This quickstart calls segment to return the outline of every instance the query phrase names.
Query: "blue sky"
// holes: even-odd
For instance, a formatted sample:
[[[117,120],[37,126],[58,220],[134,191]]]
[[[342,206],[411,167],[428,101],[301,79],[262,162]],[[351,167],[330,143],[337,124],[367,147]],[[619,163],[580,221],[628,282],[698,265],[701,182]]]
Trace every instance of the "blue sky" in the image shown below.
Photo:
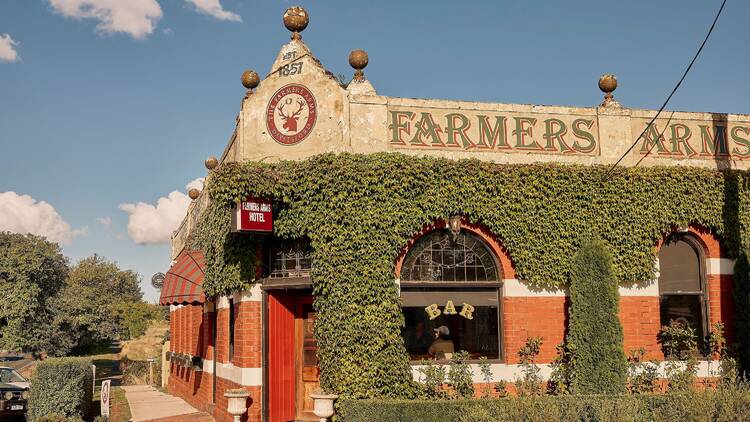
[[[70,228],[63,251],[73,262],[96,252],[140,273],[146,282],[154,272],[169,268],[168,244],[138,244],[127,231],[129,215],[119,204],[154,203],[206,173],[202,161],[209,155],[220,155],[231,133],[243,93],[239,75],[249,67],[265,75],[281,46],[290,38],[280,19],[285,9],[295,3],[307,8],[312,19],[302,38],[331,72],[352,75],[346,59],[351,49],[364,48],[371,58],[366,74],[379,93],[387,96],[459,99],[498,102],[594,106],[602,100],[596,82],[601,73],[614,72],[620,81],[615,97],[627,108],[658,108],[693,55],[721,2],[717,0],[607,1],[486,1],[468,2],[336,1],[152,0],[3,0],[0,4],[0,39],[7,33],[19,58],[0,62],[0,193],[15,192],[16,196],[0,196],[0,228],[12,218],[36,218],[35,214],[16,212],[18,200],[36,211],[44,200]],[[712,38],[668,109],[676,110],[750,113],[749,1],[729,0]],[[130,4],[130,21],[117,14],[114,23],[80,16],[118,9]],[[144,282],[147,299],[154,300],[158,294]],[[45,207],[37,218],[50,217]]]

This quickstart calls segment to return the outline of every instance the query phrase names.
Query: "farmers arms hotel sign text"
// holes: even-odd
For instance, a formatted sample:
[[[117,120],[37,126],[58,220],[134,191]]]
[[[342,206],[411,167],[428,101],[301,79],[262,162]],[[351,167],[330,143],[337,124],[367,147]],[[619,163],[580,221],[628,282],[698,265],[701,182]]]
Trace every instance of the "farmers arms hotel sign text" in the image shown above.
[[[452,149],[478,152],[483,151],[541,153],[572,155],[598,155],[600,146],[598,137],[597,116],[555,115],[509,112],[504,113],[451,109],[398,107],[388,109],[388,131],[390,145],[395,148],[420,149]],[[709,159],[726,158],[741,160],[750,158],[750,123],[739,124],[721,120],[677,121],[661,118],[649,126],[650,119],[632,119],[632,134],[636,136],[644,132],[637,144],[637,154],[645,156],[671,158]]]

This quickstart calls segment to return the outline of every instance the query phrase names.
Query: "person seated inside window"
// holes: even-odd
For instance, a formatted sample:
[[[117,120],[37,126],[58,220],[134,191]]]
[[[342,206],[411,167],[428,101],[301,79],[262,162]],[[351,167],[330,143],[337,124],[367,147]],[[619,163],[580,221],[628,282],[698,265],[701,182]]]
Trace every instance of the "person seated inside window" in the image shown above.
[[[425,326],[425,322],[419,321],[416,325],[414,330],[407,337],[407,348],[412,354],[423,355],[427,354],[428,348],[432,344],[434,337],[430,335],[429,331]]]
[[[433,330],[435,339],[428,349],[428,354],[434,358],[440,360],[451,359],[454,351],[454,346],[453,341],[449,338],[450,331],[448,327],[444,325],[441,325]]]

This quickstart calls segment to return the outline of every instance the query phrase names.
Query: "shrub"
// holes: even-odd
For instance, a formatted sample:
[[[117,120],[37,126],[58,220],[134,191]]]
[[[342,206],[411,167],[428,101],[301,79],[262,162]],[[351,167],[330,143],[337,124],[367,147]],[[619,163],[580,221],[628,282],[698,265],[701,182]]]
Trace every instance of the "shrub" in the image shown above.
[[[604,243],[600,241],[590,241],[583,244],[574,257],[570,277],[570,314],[569,331],[566,341],[575,352],[575,358],[572,362],[571,392],[575,394],[615,393],[624,392],[626,388],[627,366],[623,346],[623,332],[618,315],[619,299],[618,285],[612,270],[612,259]]]
[[[120,360],[120,369],[123,375],[122,378],[124,385],[144,385],[149,384],[150,381],[155,385],[161,385],[161,359],[156,359],[153,364],[153,380],[150,380],[149,363],[148,361],[138,360],[131,360],[125,357]]]
[[[658,375],[659,366],[658,362],[654,361],[645,362],[644,357],[646,352],[644,347],[636,350],[632,350],[628,358],[629,364],[629,382],[628,387],[631,394],[651,393],[655,392],[658,387],[658,383],[659,373]]]
[[[481,395],[484,398],[488,398],[492,397],[492,379],[491,366],[486,357],[480,357],[478,366],[479,366],[483,381],[484,384]]]
[[[557,354],[551,364],[552,370],[548,384],[548,392],[555,395],[570,394],[570,386],[573,374],[574,356],[573,345],[569,343],[563,342],[556,346]]]
[[[745,384],[726,389],[672,393],[661,395],[646,394],[638,395],[597,395],[533,396],[505,399],[423,400],[344,400],[339,402],[338,421],[350,422],[369,421],[387,422],[416,421],[447,422],[546,421],[591,421],[612,422],[629,421],[636,422],[707,421],[727,422],[732,421],[750,421],[750,391]]]
[[[453,354],[449,367],[448,376],[448,383],[452,386],[454,397],[461,398],[471,398],[474,394],[474,390],[472,376],[472,370],[467,362],[470,357],[469,353],[465,351],[460,351]]]
[[[697,337],[694,329],[681,321],[671,320],[668,325],[662,326],[658,334],[658,341],[661,343],[664,354],[667,359],[684,359],[697,352]]]
[[[536,358],[540,352],[541,347],[543,343],[541,337],[528,337],[523,347],[518,352],[520,362],[520,366],[523,376],[515,381],[516,393],[520,396],[538,395],[544,392],[542,387],[543,383],[543,379],[541,375],[541,370],[535,361]]]
[[[83,358],[54,358],[37,363],[36,373],[32,381],[30,402],[29,419],[34,422],[46,420],[42,418],[55,413],[63,417],[84,419],[89,416],[92,400],[92,387],[93,383],[92,364],[91,360]]]
[[[436,364],[431,360],[422,360],[423,367],[419,368],[418,371],[421,375],[420,379],[421,393],[421,397],[429,399],[432,398],[442,398],[446,397],[446,393],[443,387],[446,375],[446,370],[442,365]]]
[[[51,413],[35,420],[34,422],[82,422],[82,419],[78,417],[68,417],[55,413]]]

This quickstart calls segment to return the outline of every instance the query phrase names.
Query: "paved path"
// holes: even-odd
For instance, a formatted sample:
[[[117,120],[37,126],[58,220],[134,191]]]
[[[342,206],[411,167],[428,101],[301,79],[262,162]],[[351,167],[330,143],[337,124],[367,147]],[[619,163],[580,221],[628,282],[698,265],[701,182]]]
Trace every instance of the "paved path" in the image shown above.
[[[194,417],[203,415],[183,400],[173,396],[162,393],[151,386],[139,385],[134,386],[123,386],[130,408],[132,422],[149,421],[158,419],[171,418],[177,416],[182,417],[166,420],[173,420],[198,421],[203,419],[193,419]]]

